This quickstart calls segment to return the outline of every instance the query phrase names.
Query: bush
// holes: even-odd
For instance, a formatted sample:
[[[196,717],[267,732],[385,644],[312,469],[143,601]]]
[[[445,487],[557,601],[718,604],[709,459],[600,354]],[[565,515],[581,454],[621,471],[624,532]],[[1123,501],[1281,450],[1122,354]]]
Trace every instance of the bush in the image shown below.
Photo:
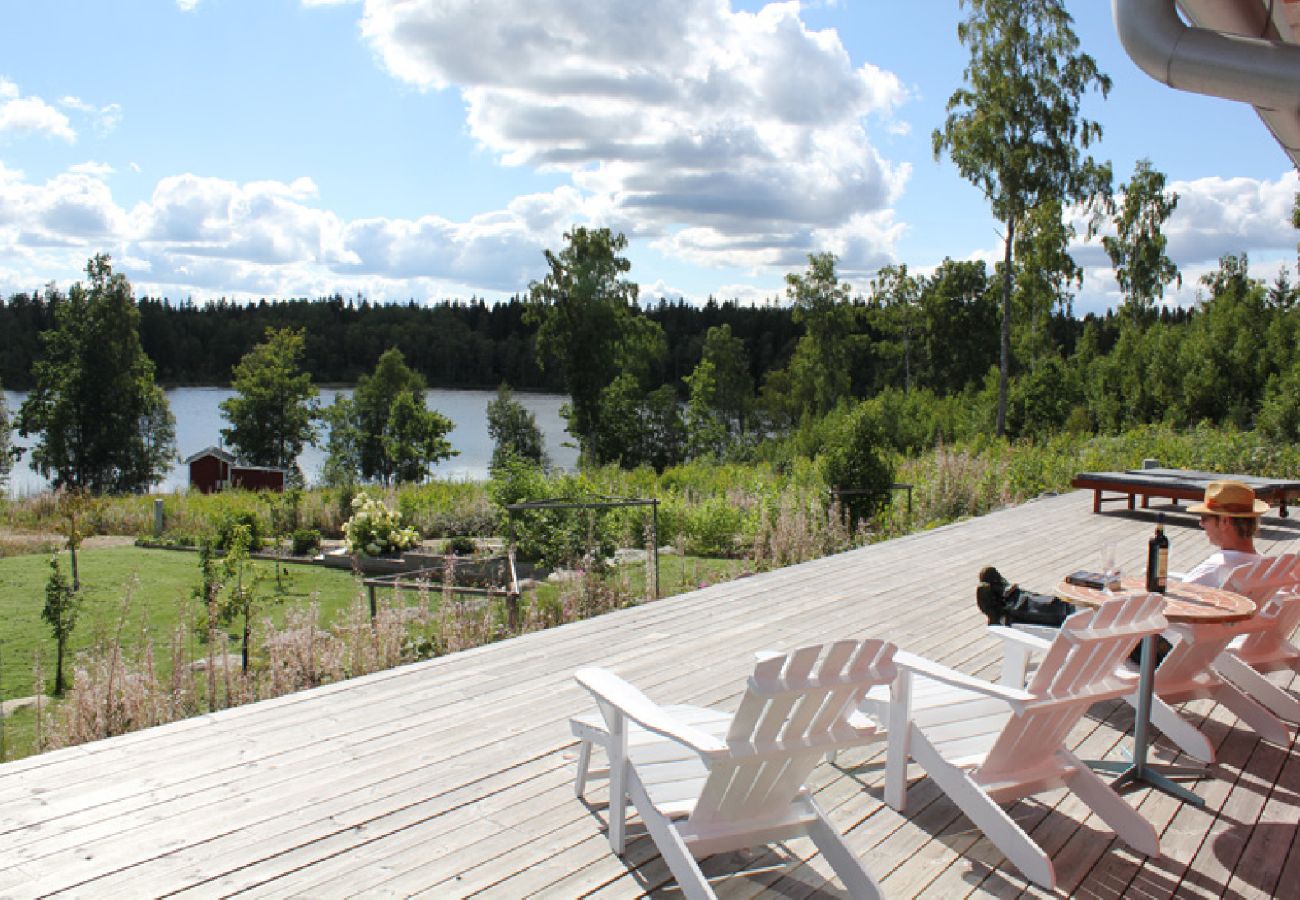
[[[319,551],[321,546],[321,533],[315,529],[298,529],[291,534],[292,546],[292,553],[296,556],[312,555]]]
[[[376,556],[412,548],[420,543],[420,533],[413,527],[402,527],[400,513],[389,508],[380,500],[362,492],[352,499],[353,515],[344,526],[345,543],[349,553],[355,555]]]
[[[853,522],[870,518],[890,501],[894,472],[884,449],[882,437],[870,408],[864,404],[848,411],[834,413],[821,462],[826,483],[833,491],[843,491],[842,502]]]
[[[224,514],[218,521],[214,547],[217,553],[223,555],[230,550],[236,527],[243,526],[248,529],[250,551],[258,550],[263,546],[264,540],[263,528],[260,520],[254,512],[247,510],[238,510]]]
[[[740,544],[752,529],[748,527],[746,512],[724,497],[707,498],[686,510],[682,531],[686,539],[685,552],[693,555],[716,557],[736,557],[741,549]]]
[[[471,556],[477,552],[477,544],[472,537],[464,536],[457,536],[448,539],[444,545],[444,552],[458,556]]]

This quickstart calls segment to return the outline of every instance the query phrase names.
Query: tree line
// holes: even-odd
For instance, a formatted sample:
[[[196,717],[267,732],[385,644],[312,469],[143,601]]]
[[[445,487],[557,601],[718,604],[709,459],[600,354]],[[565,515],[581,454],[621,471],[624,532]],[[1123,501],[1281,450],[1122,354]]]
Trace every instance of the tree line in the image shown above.
[[[518,295],[494,304],[480,299],[386,304],[336,296],[316,299],[263,300],[246,304],[224,300],[200,303],[142,296],[137,301],[141,346],[154,365],[159,382],[166,385],[230,384],[236,364],[273,328],[304,332],[303,366],[317,384],[353,384],[373,369],[384,351],[396,347],[433,388],[492,389],[504,382],[521,390],[554,392],[563,389],[559,376],[538,366],[535,351],[536,326],[525,323],[526,298]],[[662,325],[671,349],[655,373],[664,382],[676,381],[695,367],[707,329],[725,323],[745,342],[755,378],[787,357],[798,333],[789,309],[775,299],[759,306],[712,298],[700,306],[681,299],[661,299],[638,307],[640,313]],[[40,334],[54,327],[54,310],[67,294],[52,286],[41,290],[0,297],[0,382],[14,390],[28,390],[34,385],[33,368],[41,353]]]

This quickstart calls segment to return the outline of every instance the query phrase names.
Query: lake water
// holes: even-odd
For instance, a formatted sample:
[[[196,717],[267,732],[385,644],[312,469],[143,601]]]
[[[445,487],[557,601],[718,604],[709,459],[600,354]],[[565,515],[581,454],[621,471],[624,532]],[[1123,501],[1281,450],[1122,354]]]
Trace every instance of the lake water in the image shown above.
[[[455,480],[486,480],[493,444],[487,430],[486,406],[497,394],[493,391],[429,390],[426,395],[426,405],[448,417],[455,426],[447,437],[458,454],[431,469],[437,478]],[[220,429],[229,425],[223,417],[218,404],[235,393],[231,389],[186,387],[165,391],[176,422],[176,446],[179,458],[158,489],[168,493],[188,487],[188,468],[180,461],[208,447],[220,444]],[[555,394],[514,393],[515,398],[536,417],[552,465],[569,470],[576,465],[577,453],[559,411],[566,398]],[[49,484],[29,467],[30,454],[27,450],[11,471],[8,493],[12,497],[27,496],[44,490]],[[325,458],[323,435],[320,447],[307,447],[297,461],[310,484],[318,481]],[[5,398],[12,421],[26,394],[5,390]],[[351,395],[351,389],[321,388],[321,405],[328,406],[337,394]],[[29,446],[33,441],[13,434],[15,443]]]

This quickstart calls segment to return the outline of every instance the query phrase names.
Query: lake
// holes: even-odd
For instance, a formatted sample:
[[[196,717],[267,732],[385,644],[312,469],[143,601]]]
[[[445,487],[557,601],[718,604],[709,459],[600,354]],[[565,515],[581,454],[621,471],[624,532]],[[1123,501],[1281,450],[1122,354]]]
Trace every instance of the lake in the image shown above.
[[[496,397],[496,391],[428,390],[425,405],[449,418],[455,426],[447,437],[458,454],[431,469],[437,478],[453,480],[486,480],[493,444],[487,430],[486,405]],[[165,391],[176,422],[177,461],[158,489],[168,493],[188,487],[188,468],[180,461],[221,441],[220,429],[228,426],[218,405],[235,393],[227,388],[185,387]],[[567,432],[559,409],[566,399],[563,395],[518,393],[513,396],[535,416],[553,466],[569,470],[577,465],[577,450]],[[30,453],[26,451],[11,472],[8,493],[13,498],[39,493],[49,484],[29,467]],[[320,447],[307,447],[297,460],[309,483],[317,483],[325,458],[323,435]],[[12,421],[26,394],[5,390],[5,398]],[[321,405],[328,406],[337,394],[351,395],[351,389],[321,388]],[[29,446],[33,441],[13,434],[15,443]]]

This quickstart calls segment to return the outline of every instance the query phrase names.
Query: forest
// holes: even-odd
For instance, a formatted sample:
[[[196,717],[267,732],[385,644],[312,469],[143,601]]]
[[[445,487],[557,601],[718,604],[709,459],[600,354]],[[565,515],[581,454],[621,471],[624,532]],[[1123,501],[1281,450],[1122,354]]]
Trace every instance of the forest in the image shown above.
[[[200,304],[148,297],[138,297],[141,343],[155,365],[157,380],[164,385],[220,385],[229,384],[233,367],[272,329],[302,329],[307,335],[304,366],[317,384],[351,384],[373,369],[383,351],[396,346],[407,361],[434,388],[493,389],[504,382],[519,390],[562,391],[559,373],[540,368],[533,345],[537,327],[524,322],[526,300],[519,295],[495,304],[480,299],[384,304],[335,296],[316,299],[263,300],[249,304],[220,300]],[[698,364],[704,335],[710,327],[725,324],[745,342],[755,379],[786,362],[800,330],[792,322],[790,307],[777,302],[755,307],[711,299],[701,307],[682,300],[661,300],[638,311],[664,328],[671,353],[656,374],[660,384],[677,382]],[[53,306],[62,296],[55,289],[0,297],[0,384],[23,391],[32,387],[32,368],[40,350],[39,334],[53,326]]]

